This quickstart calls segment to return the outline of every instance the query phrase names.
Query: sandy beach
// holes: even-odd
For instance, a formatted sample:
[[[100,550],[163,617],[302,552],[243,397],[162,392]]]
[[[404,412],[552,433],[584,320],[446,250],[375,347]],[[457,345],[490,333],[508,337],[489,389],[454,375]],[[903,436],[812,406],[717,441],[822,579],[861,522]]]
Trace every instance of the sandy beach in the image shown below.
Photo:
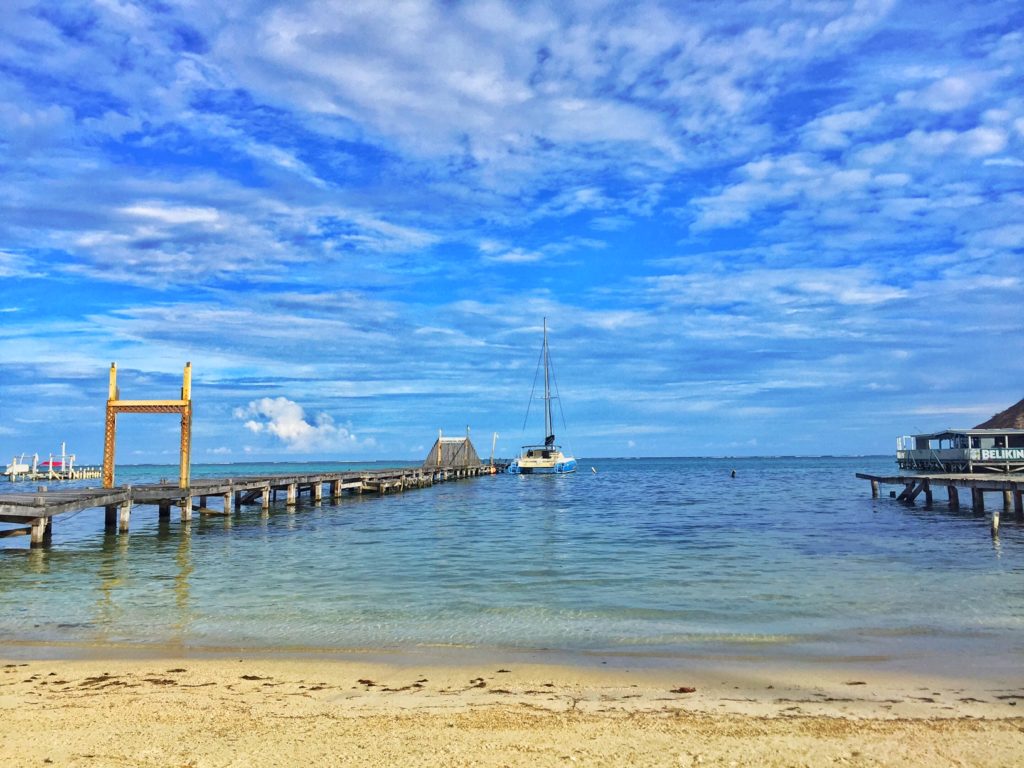
[[[228,658],[180,658],[33,660],[14,658],[0,663],[0,732],[5,766],[195,766],[361,765],[370,766],[747,766],[1019,766],[1024,744],[1024,689],[1021,680],[981,684],[948,679],[867,675],[851,678],[847,670],[763,669],[734,674],[712,669],[610,669],[518,663],[426,664],[404,657],[391,664],[357,657],[268,658],[240,656]]]

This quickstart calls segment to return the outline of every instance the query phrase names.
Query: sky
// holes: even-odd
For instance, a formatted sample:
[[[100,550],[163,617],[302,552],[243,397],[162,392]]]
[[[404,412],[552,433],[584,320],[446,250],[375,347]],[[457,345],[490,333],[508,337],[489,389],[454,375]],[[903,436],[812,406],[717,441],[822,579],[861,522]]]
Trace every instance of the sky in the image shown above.
[[[579,457],[891,453],[897,435],[977,424],[1024,397],[1021,315],[1024,289],[1024,7],[1019,2],[765,1],[745,2],[438,2],[5,1],[0,41],[0,458],[69,448],[81,463],[101,461],[109,365],[116,361],[122,398],[177,398],[185,362],[193,367],[193,462],[422,459],[438,434],[471,433],[480,454],[506,456],[544,435],[537,402],[528,410],[546,317],[558,392],[554,410],[558,440]],[[178,422],[172,416],[121,416],[118,431],[118,463],[177,462]]]

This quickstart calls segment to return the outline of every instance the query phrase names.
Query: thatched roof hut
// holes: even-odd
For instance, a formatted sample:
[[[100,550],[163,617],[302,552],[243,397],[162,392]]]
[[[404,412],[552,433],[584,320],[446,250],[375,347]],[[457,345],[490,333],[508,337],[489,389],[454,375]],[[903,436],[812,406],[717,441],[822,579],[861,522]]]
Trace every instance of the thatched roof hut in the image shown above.
[[[428,453],[423,463],[423,467],[451,467],[455,468],[478,467],[481,463],[480,459],[468,436],[457,437],[439,437]]]
[[[1016,404],[997,414],[990,419],[976,426],[975,429],[1024,429],[1024,399]]]

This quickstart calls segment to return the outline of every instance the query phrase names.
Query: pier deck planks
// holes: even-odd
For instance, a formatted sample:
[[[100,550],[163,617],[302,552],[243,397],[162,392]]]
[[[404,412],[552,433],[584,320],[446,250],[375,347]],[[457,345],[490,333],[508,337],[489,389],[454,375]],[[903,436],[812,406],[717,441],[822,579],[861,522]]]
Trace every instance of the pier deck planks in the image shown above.
[[[857,473],[856,478],[871,481],[872,497],[878,497],[879,485],[904,485],[904,490],[895,498],[912,504],[923,491],[928,506],[933,502],[933,489],[946,487],[949,497],[949,506],[958,510],[960,505],[957,489],[962,488],[970,489],[973,509],[978,513],[984,513],[986,492],[999,492],[1002,496],[1002,510],[1008,514],[1012,512],[1017,522],[1024,522],[1024,476],[1018,473],[996,475],[990,474],[961,474],[917,473],[901,475],[880,475]],[[991,514],[991,533],[998,537],[1000,522],[999,506],[993,506]]]
[[[205,478],[193,480],[186,489],[172,483],[143,484],[110,488],[43,489],[32,492],[0,493],[0,523],[29,524],[27,528],[1,530],[0,537],[31,532],[33,546],[49,538],[52,518],[62,514],[103,506],[109,513],[116,507],[129,510],[135,505],[158,505],[163,515],[173,506],[188,505],[188,514],[193,510],[191,499],[220,496],[225,499],[225,511],[208,509],[201,505],[194,509],[203,512],[230,514],[233,507],[243,504],[265,504],[264,500],[275,491],[286,491],[289,506],[293,506],[304,491],[316,502],[324,497],[323,484],[329,484],[328,498],[347,492],[362,492],[384,493],[422,487],[445,481],[490,474],[488,466],[474,467],[419,467],[225,478]],[[126,528],[122,516],[122,531]]]

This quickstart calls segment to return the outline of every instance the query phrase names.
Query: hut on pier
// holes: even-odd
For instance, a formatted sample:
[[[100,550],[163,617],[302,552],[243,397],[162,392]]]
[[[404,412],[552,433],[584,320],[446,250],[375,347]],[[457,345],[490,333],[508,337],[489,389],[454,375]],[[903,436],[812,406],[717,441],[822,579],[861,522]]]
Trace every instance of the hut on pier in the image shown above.
[[[467,468],[480,466],[481,461],[469,437],[468,428],[467,435],[458,437],[446,437],[440,432],[437,440],[428,453],[423,463],[423,468],[436,467]]]

